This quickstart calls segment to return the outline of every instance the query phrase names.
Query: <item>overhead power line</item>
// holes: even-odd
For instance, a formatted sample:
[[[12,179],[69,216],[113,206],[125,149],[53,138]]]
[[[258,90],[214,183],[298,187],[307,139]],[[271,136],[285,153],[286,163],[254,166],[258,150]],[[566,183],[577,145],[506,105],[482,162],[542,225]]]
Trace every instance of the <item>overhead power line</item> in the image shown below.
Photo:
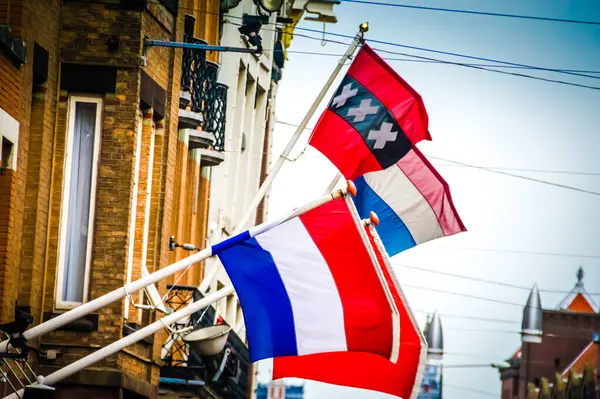
[[[583,189],[577,187],[551,182],[546,180],[538,179],[521,175],[516,174],[503,171],[479,166],[466,163],[433,156],[429,156],[430,158],[452,163],[468,167],[482,170],[503,175],[543,184],[549,185],[566,189],[580,192],[597,196],[600,196],[600,192]]]
[[[394,266],[430,273],[452,277],[464,279],[478,282],[490,284],[527,291],[531,291],[531,287],[522,286],[508,283],[500,282],[500,281],[481,278],[442,271],[420,267],[405,264],[393,263]],[[547,293],[568,294],[572,291],[560,290],[553,290],[541,289],[538,291]],[[600,295],[600,293],[587,293],[590,295]]]
[[[565,69],[545,68],[523,64],[493,65],[487,68],[474,64],[470,64],[453,61],[444,60],[412,54],[399,52],[395,52],[379,48],[374,48],[377,52],[382,52],[414,58],[419,60],[463,67],[518,77],[551,83],[596,90],[600,90],[600,86],[595,86],[536,76],[526,74],[495,69],[491,68],[508,66],[517,67],[528,69],[549,71],[559,73],[575,74],[587,77],[597,78],[600,79],[600,77],[582,74],[578,72],[574,72]],[[301,37],[322,42],[333,43],[347,46],[348,43],[335,40],[314,37],[297,33],[293,33],[294,36]],[[304,28],[295,28],[299,30],[306,30],[314,32],[319,32],[315,30]],[[328,32],[321,32],[325,35],[332,34]],[[432,51],[436,52],[438,50],[432,50],[428,49],[425,51]],[[351,38],[351,36],[341,35],[344,37]],[[371,42],[379,42],[375,40],[368,40]],[[492,61],[501,63],[503,61]],[[241,26],[241,24],[232,24]],[[405,45],[396,44],[400,46]],[[594,70],[592,73],[596,73]]]
[[[600,76],[595,76],[589,75],[580,71],[576,72],[572,70],[541,67],[497,60],[438,50],[406,45],[378,40],[372,39],[369,42],[407,48],[420,51],[424,51],[447,55],[484,61],[524,68],[572,75],[596,79],[600,79]],[[596,90],[600,90],[600,87],[539,77],[520,73],[510,72],[487,68],[480,66],[425,57],[410,54],[396,53],[397,54],[446,64],[477,69],[485,71],[498,73],[553,83]],[[353,39],[353,36],[322,31],[306,28],[295,27],[296,30],[300,30]],[[295,32],[287,34],[295,36],[304,37],[322,42],[334,43],[348,45],[348,43],[322,38],[318,38],[302,35]],[[220,14],[206,10],[190,8],[181,8],[190,11],[195,11],[218,15]],[[232,18],[241,19],[241,17],[227,15],[228,18]],[[225,22],[229,22],[235,25],[241,26],[241,24],[236,24],[226,20]],[[386,51],[381,49],[375,49],[379,51]],[[596,73],[595,70],[589,73]],[[277,29],[272,31],[279,32]],[[288,32],[281,32],[285,34]]]
[[[502,65],[486,63],[481,64],[467,63],[460,63],[464,66],[497,68],[506,69],[518,69],[531,70],[531,67],[527,67],[507,65]],[[426,60],[406,58],[380,57],[387,61],[409,62],[420,63],[443,64],[445,63],[437,60]],[[300,54],[320,56],[342,57],[343,53],[329,53],[293,50],[286,51],[291,54]],[[557,69],[555,70],[563,71],[594,74],[600,74],[600,71],[594,70],[566,69]],[[305,38],[309,38],[317,40],[323,40],[309,36],[300,36]]]
[[[516,324],[520,325],[520,323],[513,320],[495,318],[475,316],[462,315],[442,313],[441,312],[440,317],[445,318],[451,318],[468,320],[489,322],[493,322],[509,324]],[[432,312],[419,309],[413,309],[414,312],[424,314],[431,314]]]
[[[499,394],[498,393],[494,393],[483,391],[478,390],[449,384],[445,383],[443,384],[444,388],[448,388],[460,390],[467,392],[477,393],[478,394],[486,396],[490,396],[493,397],[498,398]],[[487,367],[492,367],[488,363]],[[443,366],[446,368],[449,366]]]
[[[534,251],[514,250],[506,249],[484,248],[469,247],[445,246],[440,246],[437,248],[443,248],[456,250],[479,251],[487,252],[508,253],[521,254],[532,255],[549,256],[564,257],[579,258],[600,259],[600,255],[580,254],[560,253],[546,252]]]
[[[593,195],[600,196],[600,192],[597,192],[576,187],[552,182],[545,180],[533,178],[486,167],[474,165],[466,163],[439,157],[427,155],[427,157],[445,162],[456,164],[461,166],[466,167],[487,171],[511,177],[530,181],[553,186],[561,188],[580,192]],[[294,127],[298,127],[299,126],[288,122],[278,121],[276,123]],[[311,130],[314,128],[307,128],[304,130]]]
[[[514,306],[517,306],[523,309],[524,305],[523,304],[504,300],[486,297],[483,297],[470,294],[456,292],[439,289],[434,288],[430,287],[417,286],[409,284],[402,284],[402,287],[404,287],[423,290],[451,295],[480,300],[496,303]]]
[[[600,86],[594,86],[555,79],[547,78],[520,73],[501,70],[491,68],[502,67],[502,65],[493,66],[488,68],[460,62],[444,60],[407,53],[399,52],[395,52],[379,48],[373,48],[377,51],[397,55],[444,64],[474,69],[489,72],[518,77],[545,82],[595,90],[600,90]],[[302,37],[325,42],[347,45],[347,43],[333,40],[313,37],[306,35],[294,34]],[[522,65],[522,68],[538,70],[541,69],[538,67]],[[553,72],[564,73],[572,73],[562,69],[552,69]],[[518,65],[511,65],[515,67],[520,66]]]
[[[577,20],[569,19],[536,16],[489,12],[470,10],[441,8],[411,5],[395,3],[391,3],[375,1],[361,0],[342,0],[342,2],[382,6],[401,8],[414,9],[433,11],[455,13],[477,15],[483,16],[504,17],[510,18],[534,20],[552,22],[571,23],[575,24],[600,25],[600,21]]]
[[[551,72],[596,79],[600,79],[600,77],[576,72],[570,72],[563,70],[512,62],[464,54],[421,47],[374,39],[367,39],[368,42],[420,51],[428,52],[450,56],[500,64],[524,67],[530,68],[535,70]],[[314,29],[297,27],[294,29],[315,33],[319,33],[331,36],[349,39],[353,39],[355,36],[330,32],[324,32]]]
[[[524,78],[551,83],[589,89],[596,90],[600,90],[600,86],[594,86],[555,79],[541,77],[520,73],[494,69],[498,67],[501,68],[505,65],[492,65],[488,68],[471,64],[453,61],[444,60],[407,53],[395,52],[379,48],[374,48],[375,51],[391,54],[414,58],[419,60],[469,68],[483,71]],[[294,36],[315,40],[322,42],[333,43],[347,46],[349,44],[344,42],[294,33]],[[518,64],[516,65],[506,65],[516,68],[539,70],[546,70],[546,68]],[[551,69],[552,72],[572,74],[571,70],[563,69]],[[329,32],[323,32],[325,35]],[[596,73],[595,70],[590,73]],[[295,28],[298,29],[305,29],[303,28]]]
[[[556,174],[570,175],[593,176],[600,176],[600,173],[592,172],[567,171],[559,170],[536,169],[526,168],[503,167],[493,166],[481,166],[488,169],[501,170],[506,171],[529,172],[533,173]],[[450,167],[469,167],[471,166],[456,164],[439,164],[439,163],[435,165]]]

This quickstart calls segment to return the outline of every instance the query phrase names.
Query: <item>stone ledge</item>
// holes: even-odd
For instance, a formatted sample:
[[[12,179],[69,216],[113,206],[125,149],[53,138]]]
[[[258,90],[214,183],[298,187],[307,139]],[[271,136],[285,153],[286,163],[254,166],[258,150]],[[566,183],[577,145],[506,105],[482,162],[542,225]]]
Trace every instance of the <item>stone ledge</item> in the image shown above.
[[[184,90],[180,91],[180,98],[179,103],[180,108],[185,109],[191,102],[191,93],[188,91],[182,91]]]
[[[216,166],[223,162],[225,158],[224,152],[214,150],[204,149],[199,149],[201,166],[205,166],[209,167]]]
[[[203,117],[201,113],[185,109],[179,109],[179,117],[178,124],[180,129],[191,128],[189,129],[194,129],[200,125],[203,120]]]
[[[187,131],[189,142],[188,146],[190,150],[195,149],[210,148],[208,147],[213,146],[216,140],[214,134],[212,133],[199,130],[191,129],[186,129]]]
[[[135,393],[147,398],[156,398],[158,394],[158,387],[147,382],[117,370],[110,370],[102,369],[88,368],[68,377],[57,384],[58,387],[62,386],[75,385],[94,387],[100,387],[121,388]],[[37,367],[37,373],[43,375],[48,375],[58,370],[62,366],[55,366],[41,365]]]

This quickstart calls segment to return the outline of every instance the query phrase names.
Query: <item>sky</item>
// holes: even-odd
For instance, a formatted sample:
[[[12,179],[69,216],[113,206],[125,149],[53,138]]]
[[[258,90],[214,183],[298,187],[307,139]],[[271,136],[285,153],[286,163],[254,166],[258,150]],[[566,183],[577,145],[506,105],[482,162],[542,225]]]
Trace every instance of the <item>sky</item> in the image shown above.
[[[421,271],[405,265],[530,287],[536,282],[541,289],[569,290],[575,285],[578,266],[585,268],[584,286],[590,292],[600,294],[600,196],[443,162],[439,158],[488,167],[547,170],[543,172],[508,171],[525,176],[600,193],[600,91],[455,66],[389,60],[390,65],[422,95],[429,115],[432,141],[417,144],[450,185],[455,204],[469,232],[427,243],[392,257],[392,263],[421,327],[425,324],[425,313],[438,309],[442,316],[447,366],[501,362],[519,348],[522,307],[462,297],[409,286],[436,289],[524,304],[528,291]],[[505,61],[561,69],[600,70],[600,26],[447,13],[347,3],[335,7],[338,23],[327,25],[326,31],[354,35],[360,22],[368,21],[371,26],[366,38]],[[346,46],[295,36],[277,95],[276,112],[278,121],[299,124],[337,62],[339,57],[299,54],[292,51],[343,54]],[[273,217],[320,196],[337,172],[327,159],[310,147],[296,162],[287,162],[275,180],[269,201],[269,217]],[[405,4],[596,21],[600,21],[600,3],[592,0],[563,0],[413,1],[405,0]],[[498,371],[490,367],[470,368],[445,368],[444,373],[444,399],[501,397]],[[387,395],[306,381],[306,398],[379,399]],[[514,72],[600,87],[600,72],[595,79],[548,72],[518,70]],[[406,58],[381,52],[387,50],[462,62],[480,62],[378,44],[371,44],[383,57]],[[274,130],[273,159],[279,156],[295,129],[279,122]],[[543,307],[554,308],[565,295],[541,293]],[[344,74],[344,68],[309,125],[313,126]],[[506,323],[459,319],[450,315],[504,319]],[[259,381],[269,380],[270,364],[261,363]],[[323,30],[323,24],[303,20],[298,27]],[[306,131],[291,155],[299,154],[309,137]],[[298,32],[320,38],[322,34]]]

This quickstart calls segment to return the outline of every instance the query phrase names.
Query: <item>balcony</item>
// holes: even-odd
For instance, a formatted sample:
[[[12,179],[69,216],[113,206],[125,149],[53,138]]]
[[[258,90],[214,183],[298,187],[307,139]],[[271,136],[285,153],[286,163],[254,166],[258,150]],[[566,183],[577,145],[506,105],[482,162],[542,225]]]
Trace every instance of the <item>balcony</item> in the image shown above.
[[[223,154],[226,117],[226,106],[228,86],[217,81],[219,69],[219,64],[206,59],[206,51],[201,50],[183,49],[179,120],[179,129],[186,129],[186,133],[189,137],[189,149],[201,149],[201,163],[206,166],[216,166],[224,160]],[[195,18],[190,15],[185,15],[184,42],[206,44],[206,41],[193,37]]]
[[[175,392],[179,392],[185,397],[191,393],[199,393],[208,388],[225,398],[238,399],[244,399],[248,397],[249,368],[251,364],[247,347],[235,332],[230,331],[224,351],[214,356],[202,357],[190,349],[188,345],[180,338],[170,334],[162,348],[161,356],[165,365],[161,369],[161,390],[166,389]],[[203,297],[197,287],[174,285],[167,288],[171,290],[166,301],[167,306],[176,311]],[[215,318],[215,311],[213,307],[209,307],[192,315],[191,317],[172,326],[174,330],[190,327],[197,329],[212,325]]]

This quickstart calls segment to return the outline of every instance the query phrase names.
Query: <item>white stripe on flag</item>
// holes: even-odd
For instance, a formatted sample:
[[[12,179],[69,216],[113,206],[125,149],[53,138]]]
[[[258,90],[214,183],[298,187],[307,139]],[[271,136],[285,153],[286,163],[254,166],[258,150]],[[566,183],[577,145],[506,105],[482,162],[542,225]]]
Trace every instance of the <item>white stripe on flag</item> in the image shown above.
[[[394,165],[382,171],[371,172],[364,175],[365,180],[370,187],[390,206],[399,217],[408,229],[416,243],[419,244],[430,240],[434,238],[443,236],[443,232],[439,224],[437,217],[430,206],[427,201],[399,167]]]
[[[255,237],[260,246],[271,253],[290,299],[295,325],[298,353],[300,355],[331,351],[346,351],[347,347],[342,304],[337,288],[330,270],[324,258],[302,223],[299,218],[294,218],[274,229]]]

